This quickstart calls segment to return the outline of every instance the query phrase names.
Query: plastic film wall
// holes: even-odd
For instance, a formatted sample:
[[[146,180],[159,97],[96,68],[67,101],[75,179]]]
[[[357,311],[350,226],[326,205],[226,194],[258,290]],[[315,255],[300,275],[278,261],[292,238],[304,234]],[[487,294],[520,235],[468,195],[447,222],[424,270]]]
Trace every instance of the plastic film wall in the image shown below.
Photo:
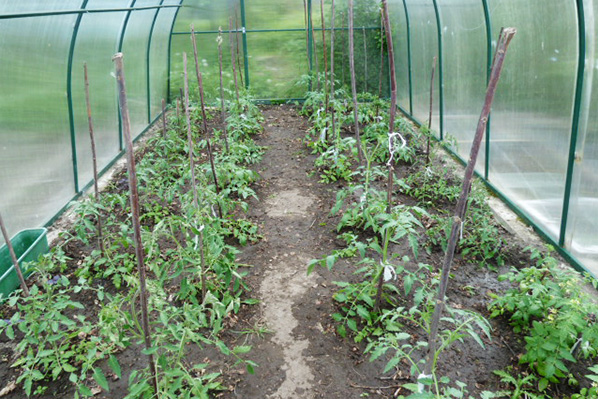
[[[10,0],[0,0],[0,69],[3,77],[0,81],[0,208],[10,235],[24,228],[37,227],[48,223],[74,198],[90,185],[92,178],[92,162],[85,99],[83,65],[88,64],[93,118],[99,169],[105,169],[119,156],[123,148],[112,57],[118,51],[123,51],[125,64],[133,133],[136,138],[161,112],[161,100],[167,96],[169,40],[173,22],[181,0],[74,0],[17,2]]]
[[[438,58],[437,83],[434,90],[434,114],[432,125],[437,137],[457,144],[449,146],[462,160],[468,159],[471,144],[483,102],[488,75],[494,49],[501,27],[516,27],[518,32],[510,47],[495,99],[483,149],[477,167],[478,174],[523,217],[529,221],[572,262],[598,275],[598,111],[598,85],[595,73],[598,64],[596,43],[598,2],[591,0],[544,0],[540,2],[512,0],[390,0],[389,5],[394,26],[394,40],[397,45],[397,70],[400,107],[418,122],[428,124],[429,90],[433,57]]]

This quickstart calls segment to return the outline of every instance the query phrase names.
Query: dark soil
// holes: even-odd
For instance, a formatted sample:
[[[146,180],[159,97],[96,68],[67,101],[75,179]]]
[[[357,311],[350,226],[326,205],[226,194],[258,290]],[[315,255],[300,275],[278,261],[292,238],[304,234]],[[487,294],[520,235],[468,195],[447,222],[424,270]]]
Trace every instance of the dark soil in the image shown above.
[[[382,375],[385,364],[384,358],[370,363],[368,354],[364,354],[365,344],[354,344],[351,338],[341,338],[336,332],[336,325],[331,316],[337,309],[332,297],[337,288],[333,281],[357,281],[354,273],[356,260],[340,261],[331,272],[318,267],[310,276],[306,276],[307,264],[312,259],[324,256],[341,247],[335,229],[339,219],[329,215],[341,184],[320,184],[312,174],[314,161],[303,141],[309,123],[292,106],[271,106],[263,109],[265,119],[264,132],[255,138],[257,144],[268,148],[261,163],[255,167],[262,179],[254,186],[260,200],[251,200],[248,218],[260,225],[261,241],[243,248],[238,257],[240,263],[247,264],[249,296],[260,300],[260,304],[253,307],[244,307],[231,323],[231,329],[222,335],[228,345],[253,345],[248,357],[259,365],[253,375],[213,350],[194,351],[193,356],[211,361],[214,371],[222,371],[225,391],[214,393],[215,397],[228,399],[347,398],[392,398],[408,392],[400,391],[399,386],[409,380],[409,368],[405,364],[397,371]],[[470,393],[476,396],[483,390],[497,390],[501,388],[498,377],[491,372],[516,364],[524,345],[503,319],[494,319],[492,337],[483,349],[470,339],[457,343],[441,355],[439,374],[467,383]],[[511,243],[508,265],[495,272],[457,258],[448,295],[452,307],[475,310],[488,317],[489,292],[499,293],[507,288],[506,283],[498,283],[497,276],[509,266],[521,266],[520,250],[524,245],[505,232],[506,240]],[[111,392],[97,394],[97,398],[120,398],[126,396],[128,376],[133,369],[143,367],[146,361],[138,348],[133,347],[119,354],[119,362],[125,372],[122,379],[111,381]],[[10,367],[12,350],[6,337],[0,337],[0,391],[17,378]],[[65,398],[73,396],[73,389],[65,379],[50,384],[44,398]],[[423,251],[421,260],[439,269],[444,255],[439,248],[428,254]],[[66,247],[72,259],[70,274],[90,248]],[[93,298],[80,297],[90,317],[95,318]],[[18,389],[3,396],[8,399],[23,398],[24,394]],[[426,340],[421,331],[414,329],[410,332],[415,340]],[[414,200],[398,195],[395,201],[411,204]],[[396,251],[406,250],[397,246]]]

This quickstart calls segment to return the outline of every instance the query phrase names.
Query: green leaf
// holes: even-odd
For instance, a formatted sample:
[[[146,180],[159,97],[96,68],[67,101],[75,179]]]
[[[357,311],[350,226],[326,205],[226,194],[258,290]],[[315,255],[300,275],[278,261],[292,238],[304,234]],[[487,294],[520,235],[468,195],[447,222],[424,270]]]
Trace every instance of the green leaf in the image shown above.
[[[357,324],[355,320],[353,319],[348,319],[347,322],[347,326],[353,331],[357,332]]]
[[[247,372],[252,375],[255,373],[254,368],[251,364],[247,363],[246,366]]]
[[[158,351],[159,347],[152,347],[144,349],[141,352],[146,355],[150,355],[154,354]]]
[[[538,390],[540,391],[544,391],[547,387],[549,383],[549,380],[546,378],[542,378],[539,382],[538,386]]]
[[[336,257],[334,255],[330,255],[326,257],[326,267],[330,270],[332,269],[336,261]]]
[[[109,359],[108,360],[108,365],[110,368],[119,379],[122,377],[121,368],[119,363],[117,359],[114,355],[110,355]]]
[[[396,365],[397,366],[401,359],[400,357],[393,357],[387,364],[385,368],[384,369],[383,373],[386,373],[393,369]]]
[[[93,375],[93,379],[97,382],[100,387],[109,392],[109,385],[107,380],[101,368],[97,367],[95,367]]]
[[[337,329],[338,332],[341,337],[345,338],[346,336],[346,329],[344,325],[339,325]]]

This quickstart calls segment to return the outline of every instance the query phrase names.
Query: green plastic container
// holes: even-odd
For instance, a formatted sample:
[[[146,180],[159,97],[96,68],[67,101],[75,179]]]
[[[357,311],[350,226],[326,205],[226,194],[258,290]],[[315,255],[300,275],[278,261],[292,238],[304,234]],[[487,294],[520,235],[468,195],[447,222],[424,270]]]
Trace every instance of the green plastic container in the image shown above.
[[[22,271],[26,278],[31,273],[31,269],[27,269],[27,262],[31,262],[37,260],[39,256],[49,251],[47,236],[47,230],[43,228],[24,230],[16,234],[11,240],[17,258]],[[16,289],[21,286],[8,249],[5,243],[0,249],[0,300],[7,297]]]

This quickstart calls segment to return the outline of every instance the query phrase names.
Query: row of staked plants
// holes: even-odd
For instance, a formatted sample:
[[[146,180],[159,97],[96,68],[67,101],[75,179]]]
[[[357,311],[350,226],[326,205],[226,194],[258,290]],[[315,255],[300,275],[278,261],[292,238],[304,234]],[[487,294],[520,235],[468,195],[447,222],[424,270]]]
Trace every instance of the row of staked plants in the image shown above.
[[[359,146],[355,134],[354,117],[355,105],[345,87],[339,88],[329,100],[329,109],[325,107],[326,94],[319,90],[310,91],[301,111],[312,123],[304,141],[315,155],[314,172],[322,183],[343,182],[330,215],[340,218],[336,230],[345,246],[309,263],[308,272],[319,266],[332,270],[339,260],[345,259],[356,265],[352,281],[334,281],[338,288],[333,297],[339,310],[333,314],[339,335],[364,343],[372,361],[379,358],[386,359],[385,374],[408,364],[412,382],[404,384],[402,388],[412,392],[407,398],[469,398],[467,384],[437,374],[437,368],[442,352],[454,343],[467,339],[484,347],[484,341],[491,338],[491,323],[475,311],[447,306],[433,359],[432,376],[423,376],[431,324],[439,282],[439,270],[419,260],[423,251],[446,251],[452,220],[451,208],[455,206],[461,190],[462,181],[452,164],[442,160],[440,145],[433,145],[428,155],[425,147],[431,133],[424,127],[417,129],[405,119],[399,117],[395,130],[401,133],[389,138],[389,102],[367,93],[358,94],[357,114],[361,132]],[[512,288],[488,299],[490,317],[505,317],[526,345],[517,368],[495,371],[504,386],[504,390],[480,393],[482,398],[553,398],[558,384],[566,383],[579,392],[568,397],[576,399],[597,397],[598,391],[590,382],[598,382],[598,367],[588,367],[586,376],[575,376],[570,370],[571,364],[596,357],[598,347],[597,306],[580,283],[589,281],[569,271],[562,271],[551,254],[530,249],[530,267],[513,270],[496,278],[512,282]],[[488,193],[480,183],[474,182],[467,204],[467,214],[461,229],[457,250],[462,260],[496,272],[505,265],[507,244],[486,200]],[[395,196],[399,193],[410,197],[412,205],[401,204]],[[399,179],[398,168],[407,172]]]
[[[226,125],[213,121],[221,129],[214,129],[212,136],[213,170],[208,154],[208,135],[200,127],[202,117],[199,105],[189,105],[193,148],[189,148],[184,112],[170,113],[168,128],[150,138],[144,148],[144,155],[137,164],[141,213],[142,237],[147,275],[148,307],[151,331],[151,347],[143,348],[144,335],[140,311],[140,280],[137,276],[127,179],[121,173],[99,197],[91,196],[75,204],[76,221],[71,231],[63,235],[61,242],[36,264],[30,296],[24,297],[17,292],[8,298],[0,313],[0,338],[14,344],[10,362],[18,375],[11,385],[29,397],[44,393],[52,381],[69,382],[75,386],[74,398],[89,397],[111,388],[111,382],[128,376],[128,398],[208,398],[211,391],[222,389],[219,372],[212,370],[202,351],[212,348],[231,358],[231,363],[244,364],[251,373],[256,365],[244,356],[251,348],[247,346],[228,347],[221,339],[221,332],[233,322],[234,315],[242,306],[256,303],[245,296],[244,273],[235,259],[238,251],[234,245],[258,240],[257,226],[242,216],[247,210],[247,198],[256,196],[250,185],[259,177],[248,167],[260,160],[263,150],[251,138],[261,131],[262,116],[249,95],[241,93],[237,100],[226,103]],[[138,351],[155,357],[158,392],[154,392],[151,373],[147,366],[125,371],[118,360],[120,355],[127,352],[139,355]],[[196,160],[195,173],[199,206],[194,207],[189,151]],[[85,249],[80,256],[68,255],[72,247]],[[98,226],[99,219],[102,223],[100,236]]]

